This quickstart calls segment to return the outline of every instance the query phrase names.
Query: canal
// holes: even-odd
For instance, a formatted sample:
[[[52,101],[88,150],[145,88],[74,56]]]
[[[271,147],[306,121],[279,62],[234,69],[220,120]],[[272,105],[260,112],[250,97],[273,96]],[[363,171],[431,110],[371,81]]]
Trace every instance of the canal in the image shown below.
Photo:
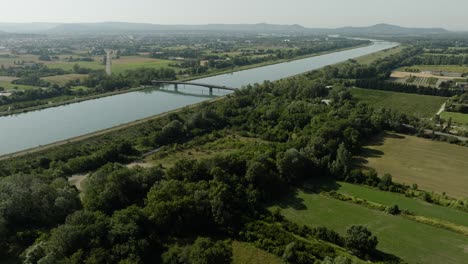
[[[3,155],[67,139],[130,122],[211,99],[208,89],[189,85],[179,85],[178,93],[172,92],[173,86],[166,86],[161,89],[154,88],[112,96],[20,114],[0,117],[0,155]],[[195,80],[193,82],[204,83],[239,88],[247,84],[260,83],[266,80],[274,81],[337,63],[397,46],[399,44],[381,41],[374,41],[373,45],[282,63],[231,73]],[[215,89],[213,95],[221,96],[230,92]]]

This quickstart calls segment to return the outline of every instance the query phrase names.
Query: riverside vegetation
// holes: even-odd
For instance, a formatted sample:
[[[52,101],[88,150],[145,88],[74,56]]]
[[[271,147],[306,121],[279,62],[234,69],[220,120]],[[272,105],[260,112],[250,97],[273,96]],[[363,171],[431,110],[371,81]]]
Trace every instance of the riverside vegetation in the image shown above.
[[[296,221],[289,212],[268,208],[268,204],[280,204],[306,182],[309,189],[326,190],[323,181],[309,182],[318,179],[337,180],[373,186],[383,191],[419,194],[428,202],[440,201],[431,194],[401,183],[393,182],[390,174],[380,178],[375,171],[356,167],[353,157],[359,156],[368,139],[387,131],[418,134],[429,125],[426,121],[398,111],[372,107],[352,97],[351,92],[329,77],[336,69],[329,67],[324,69],[285,80],[247,86],[220,100],[204,103],[194,108],[186,108],[176,113],[104,135],[37,153],[0,162],[0,255],[12,262],[21,260],[25,263],[230,263],[233,258],[233,245],[243,242],[270,253],[289,263],[353,263],[382,262],[397,263],[417,259],[424,256],[409,256],[398,248],[379,245],[380,238],[368,227],[350,223],[336,231],[316,223]],[[163,162],[158,166],[129,168],[122,165],[140,159],[142,154],[152,150],[158,151],[151,157],[157,162],[186,147],[200,146],[218,140],[227,145],[209,154],[178,159],[170,164]],[[67,183],[67,176],[90,171],[82,193]],[[437,203],[457,208],[462,213],[467,207],[466,201],[453,199],[451,204]],[[379,60],[369,67],[383,71],[392,66],[384,67],[393,57]],[[448,262],[462,263],[464,255],[456,251]],[[388,205],[388,215],[398,214],[400,208]],[[288,205],[300,210],[300,203],[294,199]],[[408,220],[413,226],[426,227],[423,223]],[[465,236],[455,233],[457,241],[467,241]],[[242,145],[235,142],[235,138],[244,138]],[[329,106],[321,101],[326,98],[331,100]],[[325,87],[331,84],[336,87],[331,91]],[[334,211],[335,216],[340,218],[340,211]]]

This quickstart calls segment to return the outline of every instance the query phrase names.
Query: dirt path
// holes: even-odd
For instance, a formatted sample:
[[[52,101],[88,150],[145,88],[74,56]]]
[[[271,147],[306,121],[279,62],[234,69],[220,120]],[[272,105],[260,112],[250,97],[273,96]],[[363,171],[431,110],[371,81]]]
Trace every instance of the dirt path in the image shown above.
[[[436,115],[440,115],[445,109],[446,105],[446,103],[444,103],[439,110]]]
[[[73,176],[68,178],[68,181],[70,185],[74,185],[79,191],[83,191],[83,187],[82,184],[86,179],[89,175],[89,173],[85,173],[87,174],[79,174],[73,175]]]

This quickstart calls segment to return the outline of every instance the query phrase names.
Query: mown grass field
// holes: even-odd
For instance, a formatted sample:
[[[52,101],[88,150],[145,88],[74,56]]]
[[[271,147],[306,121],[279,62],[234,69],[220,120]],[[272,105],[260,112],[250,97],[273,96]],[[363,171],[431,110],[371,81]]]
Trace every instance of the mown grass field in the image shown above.
[[[432,118],[438,111],[444,102],[446,102],[447,98],[435,96],[401,93],[386,91],[375,90],[356,88],[352,88],[351,91],[352,95],[358,99],[371,105],[378,108],[386,108],[400,111],[400,112],[414,115],[421,118]]]
[[[21,90],[25,90],[37,88],[38,87],[27,85],[14,84],[8,81],[0,81],[0,87],[2,87],[6,89],[7,90],[11,90],[16,89]]]
[[[233,241],[232,243],[233,255],[233,259],[232,264],[283,264],[286,263],[282,261],[282,259],[270,253],[257,248],[251,244],[243,242]]]
[[[362,206],[333,199],[317,194],[300,192],[286,199],[269,209],[280,208],[283,215],[288,219],[299,224],[312,227],[319,226],[325,226],[343,234],[352,224],[366,225],[379,239],[378,249],[397,256],[410,263],[431,263],[438,264],[442,263],[453,264],[465,263],[468,258],[468,237],[446,230],[419,223],[397,216],[393,216],[383,212],[373,210]]]
[[[42,79],[49,82],[53,84],[64,85],[68,82],[72,80],[77,80],[77,79],[81,80],[85,79],[88,75],[84,74],[66,74],[64,75],[60,75],[44,77]]]
[[[387,57],[398,53],[402,51],[405,48],[402,46],[398,46],[398,47],[374,53],[360,57],[359,57],[355,59],[358,63],[363,64],[369,64],[378,59]]]
[[[448,112],[444,111],[443,113],[442,111],[441,118],[447,120],[452,117],[452,121],[459,124],[466,126],[468,126],[468,114],[453,112]]]
[[[363,155],[367,162],[364,166],[375,168],[379,174],[390,173],[395,181],[408,184],[417,183],[420,189],[440,193],[446,192],[448,196],[460,198],[468,198],[468,148],[466,147],[410,136],[387,133],[375,138],[366,148]]]
[[[416,65],[412,66],[406,66],[401,68],[400,70],[404,71],[404,69],[410,69],[422,71],[442,71],[451,72],[464,73],[468,73],[468,67],[467,65],[463,66],[457,65]]]
[[[400,209],[404,209],[409,210],[417,215],[447,221],[459,225],[468,226],[468,213],[458,210],[442,206],[431,204],[418,199],[405,197],[404,195],[382,191],[365,186],[357,185],[344,182],[338,182],[339,187],[338,192],[343,194],[352,196],[388,206],[398,205]]]

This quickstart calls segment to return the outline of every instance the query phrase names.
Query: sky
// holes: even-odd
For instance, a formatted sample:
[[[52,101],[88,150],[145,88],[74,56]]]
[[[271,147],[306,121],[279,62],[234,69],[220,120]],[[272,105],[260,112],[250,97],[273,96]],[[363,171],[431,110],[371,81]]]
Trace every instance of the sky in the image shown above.
[[[386,23],[412,27],[442,27],[453,30],[468,30],[468,0],[0,0],[0,22],[63,22],[67,23],[117,21],[126,22],[136,22],[160,24],[201,24],[224,23],[261,23],[284,24],[298,24],[308,27],[324,27],[331,28],[345,26],[366,26],[379,23]]]

